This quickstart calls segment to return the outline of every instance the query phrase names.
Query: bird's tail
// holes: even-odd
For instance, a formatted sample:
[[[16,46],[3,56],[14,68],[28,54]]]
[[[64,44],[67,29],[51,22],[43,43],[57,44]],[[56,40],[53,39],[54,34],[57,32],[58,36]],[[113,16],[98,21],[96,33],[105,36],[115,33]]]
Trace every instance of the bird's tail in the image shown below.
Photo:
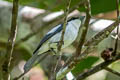
[[[27,72],[33,67],[39,56],[38,54],[34,54],[26,63],[24,66],[24,72]]]
[[[39,63],[43,60],[44,60],[44,58],[48,56],[48,52],[50,51],[47,51],[43,53],[38,55],[39,54],[34,54],[26,63],[24,66],[24,73],[28,72],[33,66],[38,64]]]

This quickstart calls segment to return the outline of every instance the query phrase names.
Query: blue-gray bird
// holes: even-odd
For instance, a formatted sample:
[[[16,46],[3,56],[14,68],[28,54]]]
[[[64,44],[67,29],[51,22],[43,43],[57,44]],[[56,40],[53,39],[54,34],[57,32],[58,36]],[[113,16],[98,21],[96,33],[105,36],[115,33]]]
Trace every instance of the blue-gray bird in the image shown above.
[[[52,29],[43,37],[35,51],[33,52],[33,56],[28,60],[24,66],[24,70],[25,72],[29,71],[32,67],[33,65],[36,61],[39,55],[48,51],[52,49],[54,49],[54,51],[57,51],[57,47],[59,47],[57,45],[60,40],[62,32],[63,26],[63,24],[60,24],[58,25]],[[62,49],[65,48],[74,42],[78,35],[79,29],[82,23],[82,21],[84,21],[85,16],[81,16],[78,18],[72,18],[69,20],[67,22],[66,28],[64,36],[64,44],[62,45]]]

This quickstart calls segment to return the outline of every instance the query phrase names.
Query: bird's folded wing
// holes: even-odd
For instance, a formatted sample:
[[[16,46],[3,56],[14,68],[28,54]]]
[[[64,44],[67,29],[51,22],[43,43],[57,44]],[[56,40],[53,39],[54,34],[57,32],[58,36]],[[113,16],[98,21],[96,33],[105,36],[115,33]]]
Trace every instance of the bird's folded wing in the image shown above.
[[[61,24],[59,25],[48,32],[43,38],[40,42],[38,46],[34,52],[32,53],[35,54],[44,43],[56,34],[60,32],[62,30],[63,26],[63,24]]]

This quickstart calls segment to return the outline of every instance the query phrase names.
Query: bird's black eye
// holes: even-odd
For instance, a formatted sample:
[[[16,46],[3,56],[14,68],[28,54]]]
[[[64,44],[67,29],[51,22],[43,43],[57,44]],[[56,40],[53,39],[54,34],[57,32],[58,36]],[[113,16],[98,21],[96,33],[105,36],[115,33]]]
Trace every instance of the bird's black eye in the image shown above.
[[[109,48],[109,51],[113,51],[113,48]]]

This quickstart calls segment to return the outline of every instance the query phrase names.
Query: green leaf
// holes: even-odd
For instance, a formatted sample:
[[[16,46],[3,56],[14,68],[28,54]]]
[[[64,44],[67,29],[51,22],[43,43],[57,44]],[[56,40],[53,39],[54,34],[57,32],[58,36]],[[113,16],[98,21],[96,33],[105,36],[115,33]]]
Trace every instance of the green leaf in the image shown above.
[[[101,13],[104,13],[112,11],[116,9],[116,0],[90,0],[91,6],[91,14],[94,15]],[[84,9],[80,7],[79,10],[82,11],[86,11]]]
[[[86,69],[87,69],[91,68],[93,64],[97,61],[98,61],[99,58],[98,57],[90,56],[88,57],[80,62],[81,63],[78,63],[74,69],[72,71],[73,75],[76,75],[82,72]]]
[[[116,0],[91,0],[91,2],[92,14],[96,14],[101,13],[112,11],[116,9]]]

